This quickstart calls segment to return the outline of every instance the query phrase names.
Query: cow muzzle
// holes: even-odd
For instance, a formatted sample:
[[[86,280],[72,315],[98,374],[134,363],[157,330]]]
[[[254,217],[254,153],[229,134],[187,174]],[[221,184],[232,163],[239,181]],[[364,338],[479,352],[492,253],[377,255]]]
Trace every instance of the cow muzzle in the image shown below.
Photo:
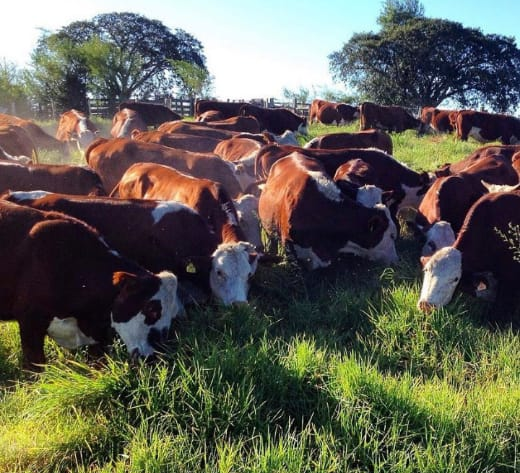
[[[430,313],[434,310],[436,306],[435,305],[423,300],[420,300],[417,305],[417,308],[421,311],[425,313]]]

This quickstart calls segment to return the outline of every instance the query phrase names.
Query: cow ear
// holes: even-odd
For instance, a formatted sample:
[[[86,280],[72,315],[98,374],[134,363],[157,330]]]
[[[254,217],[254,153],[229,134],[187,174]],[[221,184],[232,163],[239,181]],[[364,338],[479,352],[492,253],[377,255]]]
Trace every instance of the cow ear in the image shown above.
[[[420,259],[421,265],[424,269],[424,267],[428,262],[430,260],[431,256],[421,256]]]
[[[138,287],[138,277],[134,274],[126,272],[121,271],[117,271],[113,273],[113,285],[122,291],[125,290],[130,291]]]

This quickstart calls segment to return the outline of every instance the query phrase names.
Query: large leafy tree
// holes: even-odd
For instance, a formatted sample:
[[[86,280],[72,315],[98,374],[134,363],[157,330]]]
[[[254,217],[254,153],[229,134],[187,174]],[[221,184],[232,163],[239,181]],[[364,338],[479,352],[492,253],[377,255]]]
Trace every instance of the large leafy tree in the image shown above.
[[[389,0],[378,21],[381,26],[381,32],[357,33],[339,50],[329,55],[330,70],[335,78],[357,89],[364,98],[386,104],[399,104],[411,107],[430,105],[436,106],[448,99],[464,107],[486,107],[498,112],[514,111],[520,101],[520,53],[513,38],[500,35],[485,35],[479,29],[467,28],[458,23],[441,19],[424,18],[419,2],[412,0],[405,2]]]
[[[11,114],[28,115],[30,106],[27,89],[24,82],[23,73],[15,64],[4,59],[0,64],[0,111],[6,112]]]
[[[79,107],[89,91],[96,96],[108,99],[114,107],[118,102],[131,98],[145,99],[169,93],[175,82],[176,74],[171,61],[186,61],[206,70],[202,44],[187,32],[177,29],[173,32],[160,22],[134,13],[110,13],[96,16],[90,21],[82,21],[74,22],[53,34],[46,33],[40,39],[38,46],[33,55],[33,64],[36,79],[46,95],[61,104],[62,108]]]

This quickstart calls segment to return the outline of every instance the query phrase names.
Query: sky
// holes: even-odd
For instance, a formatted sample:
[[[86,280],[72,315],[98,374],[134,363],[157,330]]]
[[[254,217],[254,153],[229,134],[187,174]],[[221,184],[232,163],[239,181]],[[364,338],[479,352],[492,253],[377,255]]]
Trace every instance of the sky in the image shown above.
[[[21,3],[11,2],[9,9],[2,9],[2,26],[0,30],[0,59],[25,67],[30,61],[30,56],[43,30],[54,32],[75,21],[90,20],[98,14],[117,12],[133,12],[161,22],[173,32],[177,28],[187,31],[202,43],[209,71],[214,79],[213,95],[220,100],[233,99],[272,98],[283,99],[283,88],[295,91],[304,88],[309,90],[312,98],[327,89],[344,91],[344,85],[333,81],[329,68],[328,55],[338,50],[356,33],[380,30],[376,20],[383,6],[384,0],[123,0],[84,0],[76,4],[60,0],[26,0]],[[426,16],[460,22],[466,27],[480,28],[484,34],[500,34],[515,37],[518,46],[520,4],[519,0],[496,0],[483,2],[474,0],[422,0]]]

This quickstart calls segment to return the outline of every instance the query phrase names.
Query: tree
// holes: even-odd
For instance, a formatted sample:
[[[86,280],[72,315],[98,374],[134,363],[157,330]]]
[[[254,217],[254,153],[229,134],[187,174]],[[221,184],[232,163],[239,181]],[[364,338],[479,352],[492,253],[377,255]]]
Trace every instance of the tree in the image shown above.
[[[85,100],[87,92],[108,99],[114,108],[117,103],[130,98],[145,99],[168,94],[173,86],[177,74],[172,65],[172,61],[184,60],[206,70],[203,48],[200,42],[188,33],[178,29],[173,33],[159,21],[150,19],[134,13],[109,13],[96,16],[90,21],[82,21],[74,22],[54,34],[44,34],[41,38],[37,49],[33,55],[33,68],[39,84],[46,95],[59,100],[61,108],[69,108],[76,105],[70,100],[64,104],[60,97],[71,97],[70,92],[78,91]]]
[[[288,100],[295,101],[299,103],[307,103],[309,99],[310,92],[308,88],[303,87],[299,87],[299,89],[295,91],[284,87],[282,91],[283,96]]]
[[[364,98],[385,104],[398,104],[409,107],[436,106],[448,98],[456,102],[462,107],[480,108],[485,107],[496,111],[505,112],[514,110],[520,102],[520,53],[513,38],[497,35],[484,35],[479,29],[465,28],[460,23],[439,19],[431,19],[420,16],[417,2],[387,1],[387,7],[379,18],[382,28],[379,33],[356,33],[341,49],[329,55],[330,70],[335,78],[357,89]],[[399,8],[392,10],[396,5],[402,7],[408,3],[415,9],[406,15]]]
[[[23,78],[23,71],[19,70],[14,63],[9,62],[4,59],[0,64],[0,111],[12,114],[19,114],[24,115],[29,113],[29,102],[28,95]]]
[[[183,95],[193,99],[208,97],[211,93],[213,81],[213,78],[206,69],[196,64],[185,61],[172,61],[172,65],[175,71],[177,79],[176,82],[181,95]]]

